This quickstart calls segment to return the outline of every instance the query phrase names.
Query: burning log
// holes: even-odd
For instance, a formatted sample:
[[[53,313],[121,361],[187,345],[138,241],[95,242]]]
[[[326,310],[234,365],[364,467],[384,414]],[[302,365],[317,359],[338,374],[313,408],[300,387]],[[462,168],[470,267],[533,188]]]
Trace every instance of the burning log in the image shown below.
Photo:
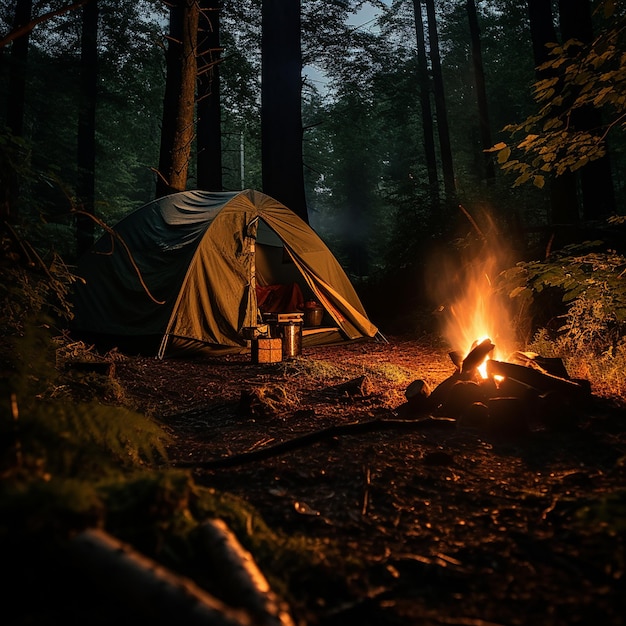
[[[489,427],[489,420],[490,418],[488,406],[483,402],[475,402],[468,407],[467,407],[458,420],[457,423],[460,428],[471,429],[481,431],[487,431]]]
[[[537,369],[513,363],[509,363],[495,360],[487,360],[487,372],[490,377],[499,376],[512,380],[537,390],[540,392],[559,391],[571,394],[575,397],[581,398],[588,395],[588,390],[581,384],[573,380],[556,376],[547,372],[541,371]]]
[[[458,351],[452,351],[448,353],[448,355],[458,371],[460,372],[462,368],[463,358],[462,354]]]
[[[518,362],[523,365],[534,368],[561,378],[569,379],[570,377],[561,358],[555,357],[543,357],[536,353],[532,352],[527,352],[519,351],[514,353],[509,357],[509,361],[514,363]]]
[[[461,368],[461,373],[466,374],[473,373],[477,368],[481,366],[490,353],[496,347],[489,338],[485,339],[472,349],[463,361]]]

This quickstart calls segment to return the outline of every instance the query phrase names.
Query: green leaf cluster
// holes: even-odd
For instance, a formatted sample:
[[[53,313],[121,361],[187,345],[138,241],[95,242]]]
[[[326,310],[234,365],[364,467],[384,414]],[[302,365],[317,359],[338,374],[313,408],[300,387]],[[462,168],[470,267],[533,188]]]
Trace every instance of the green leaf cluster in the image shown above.
[[[559,303],[552,324],[558,335],[567,339],[571,348],[577,350],[591,350],[595,353],[603,351],[616,343],[626,332],[626,257],[614,250],[602,250],[602,241],[590,241],[580,244],[569,245],[549,256],[546,260],[521,262],[503,272],[498,279],[499,290],[527,310],[532,310],[532,304],[546,303],[546,295]]]
[[[568,171],[574,172],[607,154],[607,136],[626,130],[626,59],[625,50],[626,17],[614,15],[612,3],[604,3],[607,15],[613,20],[590,45],[584,45],[578,40],[569,40],[562,45],[550,44],[550,59],[537,69],[542,77],[533,84],[533,97],[538,109],[521,123],[509,124],[504,129],[514,137],[522,135],[522,139],[513,144],[498,142],[487,151],[496,154],[497,160],[503,170],[516,175],[514,187],[529,182],[540,188],[544,186],[546,175],[561,175]],[[599,126],[591,129],[577,125],[577,117],[594,110],[603,120]]]

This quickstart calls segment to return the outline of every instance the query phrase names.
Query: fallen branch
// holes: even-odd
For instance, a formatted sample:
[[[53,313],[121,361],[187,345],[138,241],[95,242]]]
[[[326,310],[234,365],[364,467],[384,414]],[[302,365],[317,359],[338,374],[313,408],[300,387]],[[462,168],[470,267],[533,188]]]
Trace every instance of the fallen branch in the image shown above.
[[[136,551],[132,547],[121,542],[104,531],[97,529],[88,529],[75,536],[69,543],[70,554],[74,565],[104,593],[110,597],[112,603],[119,603],[120,621],[126,623],[130,612],[141,623],[164,624],[184,624],[188,626],[250,626],[254,623],[246,612],[228,606],[201,588],[191,580],[174,573]]]
[[[248,610],[259,626],[295,626],[286,606],[271,589],[269,584],[250,553],[244,549],[236,537],[223,520],[213,519],[202,524],[198,530],[202,546],[206,550],[209,563],[214,571],[219,572],[218,584],[229,595],[238,600],[230,602]]]
[[[434,426],[451,427],[456,427],[456,419],[431,416],[416,420],[390,419],[377,419],[364,422],[355,422],[334,426],[307,434],[278,444],[231,456],[213,460],[183,461],[173,464],[177,467],[205,469],[216,469],[236,466],[255,461],[263,460],[325,440],[344,435],[355,435],[385,430],[391,430],[395,429],[416,431],[428,429]]]

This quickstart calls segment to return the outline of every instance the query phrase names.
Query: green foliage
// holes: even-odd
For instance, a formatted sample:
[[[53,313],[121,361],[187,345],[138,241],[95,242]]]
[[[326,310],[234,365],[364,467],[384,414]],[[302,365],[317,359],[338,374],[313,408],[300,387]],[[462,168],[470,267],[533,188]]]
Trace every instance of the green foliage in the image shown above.
[[[601,241],[567,246],[544,261],[522,262],[502,272],[498,279],[498,290],[509,297],[517,307],[519,320],[533,319],[531,327],[519,333],[528,335],[528,348],[545,356],[557,356],[565,359],[571,375],[589,379],[597,391],[609,395],[626,396],[626,388],[622,373],[626,368],[626,257],[612,250],[601,250]]]
[[[616,334],[622,334],[626,325],[626,257],[612,250],[592,250],[601,246],[600,241],[569,245],[554,253],[544,261],[520,262],[514,267],[504,271],[500,277],[500,287],[512,299],[527,303],[545,293],[558,297],[562,306],[562,323],[558,329],[560,333],[576,334],[583,343],[591,343],[602,338],[609,343]]]
[[[499,142],[488,151],[497,154],[497,160],[503,170],[516,175],[514,187],[530,181],[537,187],[544,187],[546,175],[561,175],[567,171],[574,172],[607,154],[606,142],[609,135],[626,129],[626,57],[623,53],[625,43],[626,19],[622,16],[610,23],[592,43],[586,46],[575,40],[566,41],[563,45],[551,44],[550,59],[538,68],[544,77],[533,84],[533,96],[538,110],[521,123],[507,125],[504,130],[514,136],[522,134],[524,138],[513,146],[505,142]],[[602,125],[591,130],[576,125],[577,116],[586,115],[591,110],[603,116]],[[605,3],[610,17],[614,17],[609,3]]]
[[[122,482],[125,474],[147,469],[165,461],[168,436],[158,423],[123,406],[115,406],[110,402],[123,400],[110,376],[87,371],[85,380],[77,380],[75,371],[64,369],[65,359],[60,358],[65,340],[55,336],[54,325],[67,321],[72,312],[66,296],[74,278],[55,256],[48,266],[31,246],[4,223],[0,262],[1,307],[0,312],[0,397],[2,401],[0,415],[0,464],[3,474],[0,508],[3,512],[0,534],[9,533],[15,524],[23,530],[79,525],[101,515],[104,505],[97,488],[97,482],[114,476]]]

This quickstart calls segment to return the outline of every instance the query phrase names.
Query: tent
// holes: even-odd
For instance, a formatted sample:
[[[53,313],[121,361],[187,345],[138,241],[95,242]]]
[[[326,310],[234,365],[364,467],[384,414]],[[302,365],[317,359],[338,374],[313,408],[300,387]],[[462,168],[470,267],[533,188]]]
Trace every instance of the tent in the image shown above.
[[[370,321],[349,279],[332,253],[310,226],[281,203],[258,191],[245,190],[238,192],[185,191],[157,199],[132,212],[102,236],[79,261],[76,273],[82,280],[78,281],[72,298],[74,318],[71,328],[74,334],[114,346],[151,346],[161,357],[189,349],[200,349],[215,352],[247,352],[250,348],[250,330],[263,329],[265,311],[259,302],[274,290],[291,311],[302,306],[302,300],[314,299],[324,307],[324,321],[319,327],[302,329],[302,347],[377,336],[378,330]]]

